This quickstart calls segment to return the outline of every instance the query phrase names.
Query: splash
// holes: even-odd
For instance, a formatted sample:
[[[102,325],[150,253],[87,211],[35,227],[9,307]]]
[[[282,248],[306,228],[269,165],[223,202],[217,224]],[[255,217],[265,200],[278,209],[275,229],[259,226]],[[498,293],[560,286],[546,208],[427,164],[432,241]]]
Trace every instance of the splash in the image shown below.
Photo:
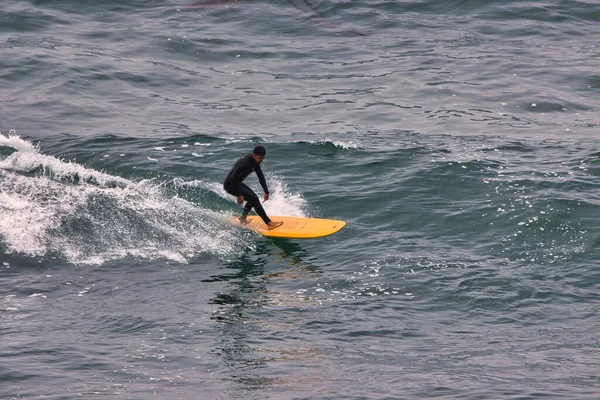
[[[309,143],[316,145],[332,145],[337,148],[344,150],[357,149],[361,149],[365,147],[357,141],[353,140],[349,140],[333,139],[327,137],[323,139],[316,141],[312,141]]]
[[[11,149],[12,153],[4,157],[0,154],[0,241],[4,251],[32,256],[57,256],[75,264],[101,264],[107,261],[129,257],[145,259],[165,259],[184,263],[200,254],[227,255],[239,249],[241,237],[225,223],[222,215],[175,196],[167,196],[161,184],[151,180],[136,182],[87,168],[78,164],[40,153],[39,147],[14,135],[0,135],[0,149]]]
[[[296,193],[292,193],[282,177],[273,174],[267,173],[266,178],[270,192],[270,199],[262,204],[269,216],[284,216],[307,217],[307,212],[308,204],[301,194]],[[199,188],[210,191],[233,204],[235,204],[235,197],[225,192],[221,183],[207,182],[200,180],[196,180],[188,182],[179,179],[175,182],[175,186]],[[262,189],[254,188],[256,193],[261,197]],[[251,178],[244,182],[252,187]]]
[[[283,178],[277,176],[273,174],[267,174],[267,178],[270,182],[270,199],[266,202],[263,205],[269,215],[289,216],[302,217],[308,217],[305,211],[307,208],[307,201],[299,194],[292,194],[289,189]]]

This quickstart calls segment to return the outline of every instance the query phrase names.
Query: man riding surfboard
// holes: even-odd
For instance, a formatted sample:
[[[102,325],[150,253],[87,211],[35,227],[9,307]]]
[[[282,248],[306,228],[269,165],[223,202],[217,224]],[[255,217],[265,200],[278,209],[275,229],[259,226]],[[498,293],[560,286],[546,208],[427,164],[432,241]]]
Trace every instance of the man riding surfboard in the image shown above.
[[[262,171],[260,165],[263,161],[267,152],[263,146],[256,146],[251,154],[248,154],[238,160],[232,168],[225,179],[223,187],[226,192],[237,197],[237,203],[241,205],[246,201],[246,205],[240,218],[241,223],[247,223],[246,219],[252,207],[270,229],[274,229],[283,224],[281,221],[273,221],[268,217],[257,196],[243,181],[250,173],[255,172],[264,191],[264,201],[269,200],[269,191]]]

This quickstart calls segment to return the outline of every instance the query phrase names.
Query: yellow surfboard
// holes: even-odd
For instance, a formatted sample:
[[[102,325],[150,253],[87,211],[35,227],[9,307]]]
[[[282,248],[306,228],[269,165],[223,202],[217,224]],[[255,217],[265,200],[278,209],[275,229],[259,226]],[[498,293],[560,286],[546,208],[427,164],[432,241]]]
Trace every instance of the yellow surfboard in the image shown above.
[[[284,238],[301,239],[317,238],[330,235],[339,231],[347,224],[343,221],[337,220],[310,218],[283,216],[270,216],[272,221],[282,221],[283,225],[271,230],[268,229],[266,225],[259,216],[247,216],[248,224],[241,224],[238,217],[232,219],[233,224],[239,226],[252,230],[264,236]]]

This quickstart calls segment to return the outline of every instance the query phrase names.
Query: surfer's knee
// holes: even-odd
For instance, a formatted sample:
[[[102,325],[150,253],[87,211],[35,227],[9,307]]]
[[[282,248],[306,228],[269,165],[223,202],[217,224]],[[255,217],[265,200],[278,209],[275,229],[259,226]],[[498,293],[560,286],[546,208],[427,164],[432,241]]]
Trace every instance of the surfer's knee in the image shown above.
[[[259,203],[258,197],[254,194],[247,194],[249,195],[245,196],[246,199],[249,203],[254,204]]]

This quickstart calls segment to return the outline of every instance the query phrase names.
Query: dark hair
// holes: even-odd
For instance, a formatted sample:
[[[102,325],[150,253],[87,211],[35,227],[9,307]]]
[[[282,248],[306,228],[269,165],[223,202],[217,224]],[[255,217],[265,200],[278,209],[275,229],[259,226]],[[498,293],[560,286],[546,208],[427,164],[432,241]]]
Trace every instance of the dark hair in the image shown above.
[[[256,146],[253,150],[253,153],[256,155],[261,156],[265,156],[266,154],[266,149],[262,146],[258,145],[260,146]]]

